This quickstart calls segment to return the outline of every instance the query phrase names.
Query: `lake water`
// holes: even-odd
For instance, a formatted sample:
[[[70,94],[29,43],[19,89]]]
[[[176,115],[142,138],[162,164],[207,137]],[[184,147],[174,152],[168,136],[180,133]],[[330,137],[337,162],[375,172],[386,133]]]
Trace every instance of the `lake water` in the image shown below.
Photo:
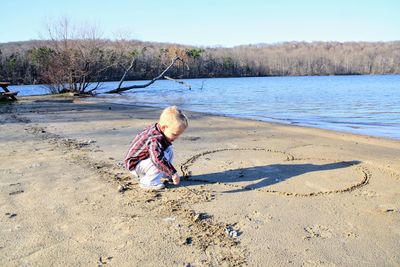
[[[106,101],[127,104],[136,104],[161,107],[175,105],[187,110],[244,118],[342,131],[362,134],[400,139],[400,75],[370,75],[366,76],[265,77],[235,78],[189,79],[183,81],[191,85],[191,90],[175,82],[166,80],[158,81],[147,88],[125,92],[121,95],[103,95],[97,96]],[[20,91],[20,95],[42,94],[46,92],[45,88],[37,86],[9,86],[13,90]],[[114,82],[103,83],[102,90],[114,89],[118,83]],[[124,82],[124,86],[134,84],[142,84],[146,81]]]

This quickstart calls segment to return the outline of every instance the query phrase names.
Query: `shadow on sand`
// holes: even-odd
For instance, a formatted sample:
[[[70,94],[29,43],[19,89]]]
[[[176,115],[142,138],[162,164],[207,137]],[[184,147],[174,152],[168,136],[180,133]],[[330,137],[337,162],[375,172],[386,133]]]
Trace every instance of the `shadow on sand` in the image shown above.
[[[224,183],[232,183],[258,181],[242,188],[229,191],[225,193],[232,193],[263,188],[306,173],[337,169],[345,168],[362,163],[359,161],[340,161],[342,162],[337,162],[318,165],[316,164],[274,164],[265,166],[261,166],[239,169],[230,170],[221,172],[198,175],[190,176],[188,180],[189,181],[208,183],[215,183],[219,182]]]

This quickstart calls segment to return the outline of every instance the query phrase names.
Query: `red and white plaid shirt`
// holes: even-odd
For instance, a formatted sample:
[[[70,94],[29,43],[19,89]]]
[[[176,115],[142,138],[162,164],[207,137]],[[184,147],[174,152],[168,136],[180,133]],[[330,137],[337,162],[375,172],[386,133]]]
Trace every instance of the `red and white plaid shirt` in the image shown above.
[[[164,158],[164,152],[171,144],[166,138],[160,129],[158,123],[147,127],[134,138],[130,145],[124,161],[126,169],[131,171],[135,169],[139,162],[150,157],[155,166],[162,172],[169,176],[171,176],[177,172],[173,165],[168,161]]]

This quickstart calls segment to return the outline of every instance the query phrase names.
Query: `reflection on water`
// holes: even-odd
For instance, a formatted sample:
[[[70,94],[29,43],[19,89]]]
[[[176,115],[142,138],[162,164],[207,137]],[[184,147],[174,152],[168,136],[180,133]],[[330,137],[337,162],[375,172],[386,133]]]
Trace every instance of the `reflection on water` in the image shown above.
[[[159,81],[145,89],[135,90],[118,95],[100,95],[107,101],[131,104],[137,104],[164,107],[170,105],[177,105],[184,109],[215,114],[274,122],[307,126],[400,139],[400,75],[377,75],[373,76],[329,76],[307,77],[277,77],[231,78],[195,79],[184,81],[192,85],[191,91],[179,84],[167,80]],[[32,94],[39,93],[35,86],[28,86],[22,94]],[[103,91],[116,87],[118,82],[103,83]],[[146,83],[140,81],[136,82],[128,82],[123,85]],[[10,87],[15,91],[19,89]]]

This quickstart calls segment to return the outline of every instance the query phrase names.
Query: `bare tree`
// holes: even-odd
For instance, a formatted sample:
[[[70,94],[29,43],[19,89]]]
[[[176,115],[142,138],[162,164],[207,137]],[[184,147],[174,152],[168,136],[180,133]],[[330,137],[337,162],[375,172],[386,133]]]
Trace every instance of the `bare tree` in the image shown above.
[[[246,45],[230,48],[199,48],[172,44],[145,42],[130,40],[107,41],[99,39],[97,31],[90,31],[87,26],[83,27],[89,34],[67,34],[75,29],[64,20],[55,27],[65,30],[57,31],[52,28],[48,32],[51,37],[49,41],[36,41],[0,44],[0,79],[16,84],[21,83],[45,83],[56,92],[64,91],[87,92],[93,89],[103,81],[120,81],[119,88],[122,88],[125,80],[151,80],[159,75],[170,63],[175,56],[182,58],[190,67],[190,71],[185,71],[185,67],[180,61],[178,66],[171,67],[168,71],[168,76],[177,79],[185,78],[220,77],[269,76],[288,75],[294,76],[309,75],[383,74],[400,74],[400,41],[386,42],[290,42],[275,44]],[[138,51],[137,56],[132,56],[133,51]]]
[[[47,29],[49,40],[45,41],[43,46],[37,47],[30,52],[33,60],[41,70],[41,78],[45,82],[52,93],[71,92],[80,94],[89,93],[98,88],[104,78],[104,73],[111,67],[116,65],[116,58],[114,50],[105,48],[107,41],[100,39],[100,34],[98,28],[91,26],[82,26],[78,30],[72,26],[67,18],[63,18],[56,23],[49,25]]]

